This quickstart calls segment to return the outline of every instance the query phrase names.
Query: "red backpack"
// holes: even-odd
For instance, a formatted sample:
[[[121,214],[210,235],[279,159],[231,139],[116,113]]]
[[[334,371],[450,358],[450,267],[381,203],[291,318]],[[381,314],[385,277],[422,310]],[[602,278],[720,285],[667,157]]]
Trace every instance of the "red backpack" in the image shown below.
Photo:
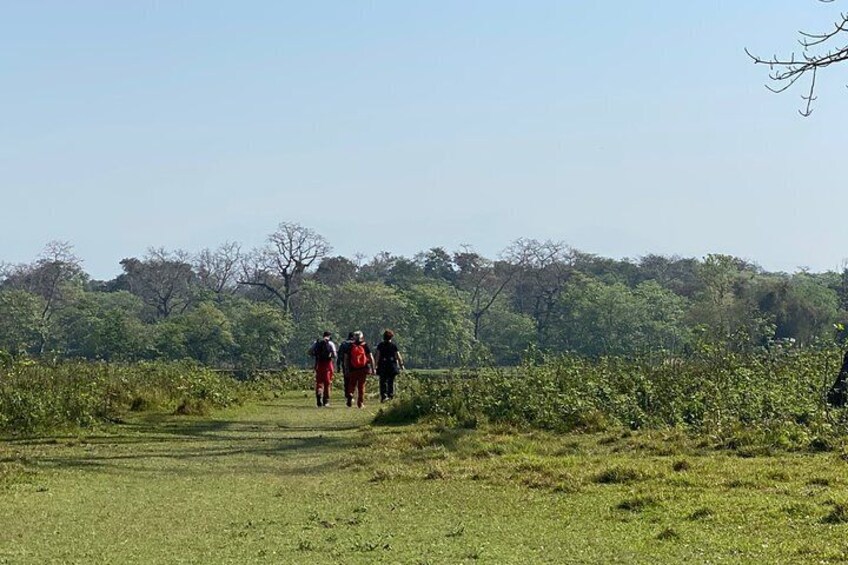
[[[362,343],[353,343],[350,348],[349,354],[350,358],[349,364],[352,369],[361,369],[367,366],[368,361],[364,346]]]

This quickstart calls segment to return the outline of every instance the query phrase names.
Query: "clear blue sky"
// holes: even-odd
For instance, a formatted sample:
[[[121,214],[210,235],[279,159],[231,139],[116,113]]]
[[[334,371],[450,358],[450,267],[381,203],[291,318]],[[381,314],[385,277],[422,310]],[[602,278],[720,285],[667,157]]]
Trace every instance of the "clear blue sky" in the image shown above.
[[[518,236],[564,240],[578,249],[611,257],[637,257],[651,252],[692,256],[721,251],[750,259],[771,270],[834,269],[848,256],[843,151],[848,111],[848,69],[835,67],[820,75],[820,100],[811,119],[798,116],[800,90],[777,97],[764,90],[765,70],[751,65],[742,48],[769,54],[791,49],[798,28],[818,29],[829,24],[835,8],[809,0],[624,1],[600,2],[531,1],[379,2],[26,1],[0,3],[0,261],[29,262],[49,239],[71,240],[93,277],[116,276],[121,258],[141,255],[150,245],[195,250],[233,239],[254,247],[282,220],[297,221],[327,236],[338,254],[390,252],[407,255],[438,245],[453,249],[466,242],[492,257]]]

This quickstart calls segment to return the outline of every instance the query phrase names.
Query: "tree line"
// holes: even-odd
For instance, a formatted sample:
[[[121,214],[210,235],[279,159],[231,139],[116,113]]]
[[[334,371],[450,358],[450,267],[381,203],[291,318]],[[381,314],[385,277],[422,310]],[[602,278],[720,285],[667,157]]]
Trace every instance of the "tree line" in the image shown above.
[[[373,342],[386,327],[394,329],[411,367],[439,367],[481,364],[514,365],[529,351],[569,352],[592,357],[641,354],[654,351],[678,356],[709,343],[738,348],[769,346],[774,343],[804,345],[820,340],[844,340],[848,309],[848,271],[771,273],[748,261],[719,253],[695,258],[648,255],[635,260],[606,258],[576,250],[562,242],[518,238],[492,260],[465,246],[452,252],[437,246],[408,257],[382,252],[371,258],[335,256],[327,239],[298,223],[284,222],[256,249],[247,250],[234,241],[194,253],[157,249],[121,261],[122,274],[109,281],[91,279],[69,243],[50,242],[35,261],[0,268],[0,350],[9,355],[52,359],[73,358],[128,362],[147,359],[193,359],[203,364],[246,371],[306,364],[305,349],[325,329],[339,336],[359,328]]]

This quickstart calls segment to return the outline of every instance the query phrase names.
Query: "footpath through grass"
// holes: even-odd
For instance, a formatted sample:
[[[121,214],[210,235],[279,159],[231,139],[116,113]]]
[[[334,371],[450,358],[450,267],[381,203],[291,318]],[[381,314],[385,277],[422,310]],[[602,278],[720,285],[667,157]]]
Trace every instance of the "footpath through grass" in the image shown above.
[[[338,404],[324,410],[313,407],[311,395],[292,394],[231,409],[204,418],[138,414],[130,421],[90,435],[0,441],[0,563],[481,563],[834,562],[848,559],[848,465],[837,452],[764,454],[714,450],[679,434],[654,432],[553,435],[544,433],[516,433],[504,428],[460,430],[431,425],[371,427],[376,406],[361,411]]]

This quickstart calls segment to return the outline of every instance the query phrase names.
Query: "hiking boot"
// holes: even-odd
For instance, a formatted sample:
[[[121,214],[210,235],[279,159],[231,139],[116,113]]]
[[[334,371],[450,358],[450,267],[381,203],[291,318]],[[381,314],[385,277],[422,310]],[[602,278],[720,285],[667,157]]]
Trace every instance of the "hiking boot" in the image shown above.
[[[324,404],[322,399],[319,395],[316,399],[317,407],[323,407]]]
[[[381,396],[380,402],[383,403],[385,403],[388,399],[389,398],[385,396]]]
[[[352,398],[348,397],[346,400],[346,403],[347,407],[352,407]]]
[[[323,404],[324,407],[328,407],[330,406],[330,402],[329,399],[324,399]]]

